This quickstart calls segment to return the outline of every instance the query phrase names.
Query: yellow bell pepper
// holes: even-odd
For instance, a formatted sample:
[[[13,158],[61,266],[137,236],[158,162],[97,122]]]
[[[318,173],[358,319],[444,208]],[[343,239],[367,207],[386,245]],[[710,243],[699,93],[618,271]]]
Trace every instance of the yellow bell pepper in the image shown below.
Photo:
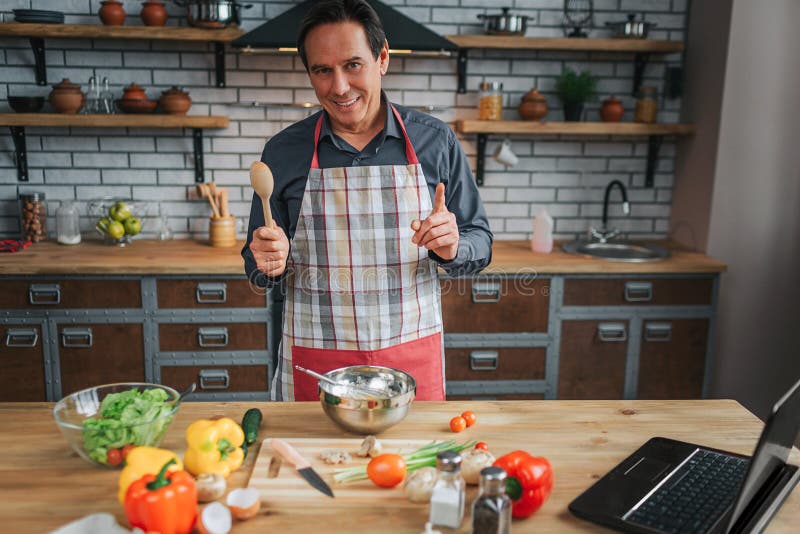
[[[231,472],[239,468],[244,461],[244,453],[241,447],[245,437],[242,428],[232,419],[224,417],[216,420],[199,420],[192,423],[186,430],[186,438],[188,446],[184,458],[186,470],[196,476],[202,474],[218,474],[227,478]]]
[[[159,473],[161,467],[171,459],[176,459],[175,463],[171,465],[169,471],[177,471],[183,468],[180,458],[172,451],[148,446],[137,446],[128,453],[125,459],[125,466],[120,474],[119,483],[118,499],[120,504],[124,504],[126,493],[129,486],[135,481],[147,474],[155,475]]]

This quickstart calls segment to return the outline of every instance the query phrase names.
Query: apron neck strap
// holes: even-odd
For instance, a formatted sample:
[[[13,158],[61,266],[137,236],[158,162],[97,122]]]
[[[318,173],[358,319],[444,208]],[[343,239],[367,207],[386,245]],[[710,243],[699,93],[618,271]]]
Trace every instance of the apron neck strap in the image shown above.
[[[406,130],[403,120],[394,105],[390,104],[390,107],[397,120],[403,135],[405,142],[405,148],[408,164],[413,165],[419,164],[418,158]],[[314,147],[311,165],[311,169],[319,169],[318,152],[318,145],[323,119],[323,113],[321,113],[315,125],[314,138]]]

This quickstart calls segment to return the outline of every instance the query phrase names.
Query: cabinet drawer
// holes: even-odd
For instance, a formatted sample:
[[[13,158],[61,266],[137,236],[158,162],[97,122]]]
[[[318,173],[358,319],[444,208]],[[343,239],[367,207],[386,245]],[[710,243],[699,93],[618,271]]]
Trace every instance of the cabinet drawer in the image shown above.
[[[583,278],[565,280],[563,304],[567,306],[611,306],[634,305],[711,305],[713,280],[709,278],[644,278],[628,279],[624,278],[602,279]]]
[[[566,320],[562,322],[561,341],[560,345],[557,399],[622,399],[624,395],[628,324],[626,320],[609,319],[604,321],[588,320]]]
[[[262,308],[266,306],[266,297],[263,289],[253,288],[246,279],[215,279],[199,280],[159,279],[155,282],[157,286],[157,302],[159,308],[212,308],[216,307],[233,308],[247,307],[254,308]]]
[[[159,324],[159,345],[161,351],[204,351],[223,350],[227,351],[238,350],[267,350],[267,324],[263,323],[219,323],[199,324],[191,323]]]
[[[481,401],[500,400],[498,401],[513,400],[544,400],[544,393],[523,393],[521,394],[508,394],[486,395],[481,394],[471,395],[469,394],[465,395],[461,394],[457,395],[446,395],[446,400],[451,401],[468,401],[470,400]]]
[[[140,282],[136,280],[123,279],[115,280],[88,280],[56,279],[31,281],[7,280],[0,281],[0,308],[23,309],[119,308],[138,308],[142,306]]]
[[[0,327],[0,370],[0,401],[4,402],[17,401],[46,402],[46,388],[44,370],[43,345],[42,333],[40,325],[10,325]]]
[[[103,384],[118,382],[145,382],[143,336],[143,324],[133,324],[57,324],[58,348],[62,396],[86,388]]]
[[[502,278],[474,280],[468,279],[443,279],[441,283],[442,287],[442,313],[445,333],[492,333],[547,332],[549,300],[549,279]]]
[[[701,398],[708,338],[709,323],[708,319],[674,319],[664,320],[655,319],[644,321],[639,360],[639,371],[637,387],[637,399],[668,399]]]
[[[535,380],[544,378],[545,368],[546,348],[492,348],[488,349],[458,348],[447,348],[445,352],[447,380]]]
[[[161,383],[179,390],[183,389],[193,382],[197,384],[197,393],[246,392],[264,392],[268,390],[268,368],[266,362],[262,365],[165,366],[161,366]]]

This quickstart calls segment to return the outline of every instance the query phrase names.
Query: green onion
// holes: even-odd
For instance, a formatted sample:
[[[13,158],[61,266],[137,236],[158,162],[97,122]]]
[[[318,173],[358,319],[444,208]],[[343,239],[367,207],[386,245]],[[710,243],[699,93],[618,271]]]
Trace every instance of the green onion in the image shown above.
[[[402,456],[406,464],[406,471],[410,472],[424,467],[436,465],[436,457],[439,452],[450,450],[457,452],[473,447],[477,441],[466,442],[462,444],[457,444],[453,439],[438,443],[434,441],[408,454]],[[367,465],[364,465],[355,467],[335,469],[333,478],[336,483],[347,483],[367,479]]]

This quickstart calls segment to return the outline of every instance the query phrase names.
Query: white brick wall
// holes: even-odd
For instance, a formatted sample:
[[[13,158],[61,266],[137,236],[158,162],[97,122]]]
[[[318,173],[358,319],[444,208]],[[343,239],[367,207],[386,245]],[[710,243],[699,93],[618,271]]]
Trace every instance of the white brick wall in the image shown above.
[[[225,130],[204,130],[206,178],[229,188],[231,211],[240,218],[238,229],[243,232],[252,194],[247,171],[269,137],[307,114],[304,110],[251,107],[250,102],[273,103],[317,102],[298,57],[226,53],[227,88],[215,88],[213,46],[203,43],[144,41],[45,39],[50,84],[67,77],[86,88],[89,76],[108,77],[117,98],[131,81],[143,86],[151,99],[174,84],[183,85],[193,98],[192,114],[228,115],[232,124]],[[71,128],[26,128],[30,183],[17,183],[12,140],[7,129],[0,130],[0,238],[17,234],[17,195],[25,191],[46,192],[51,217],[62,199],[77,200],[83,213],[82,228],[93,238],[93,219],[86,213],[87,199],[108,196],[135,198],[146,203],[144,235],[152,237],[158,232],[158,213],[168,213],[170,226],[177,238],[204,237],[208,226],[209,207],[194,193],[193,144],[190,130]],[[537,137],[515,135],[510,138],[520,164],[509,169],[491,159],[503,136],[488,138],[485,183],[480,191],[497,239],[529,238],[532,216],[543,206],[555,217],[557,238],[574,237],[600,222],[604,186],[614,178],[626,184],[633,204],[632,215],[624,217],[616,201],[609,210],[613,225],[637,237],[664,237],[669,231],[675,148],[673,140],[663,142],[652,189],[643,188],[648,144],[640,138],[563,136]],[[484,78],[504,82],[504,119],[516,119],[520,97],[534,86],[548,98],[550,120],[562,120],[561,106],[553,93],[554,79],[566,67],[589,70],[599,78],[599,97],[586,105],[585,120],[598,120],[599,103],[613,93],[622,100],[626,110],[623,120],[632,120],[635,99],[630,95],[633,74],[632,57],[626,54],[477,50],[470,51],[468,94],[456,94],[456,60],[393,56],[384,85],[391,99],[406,106],[434,105],[446,108],[434,115],[446,121],[476,117],[477,86]],[[483,0],[383,0],[439,33],[482,34],[478,13],[498,13],[500,3]],[[651,36],[658,39],[683,39],[686,21],[686,0],[595,0],[595,37],[609,36],[604,22],[624,19],[627,12],[645,13],[647,20],[658,23]],[[9,111],[4,102],[8,95],[47,95],[51,88],[35,85],[32,53],[27,39],[0,38],[0,113]],[[67,23],[96,24],[100,0],[4,0],[0,5],[2,20],[13,21],[12,8],[62,9]],[[512,12],[529,16],[528,36],[561,36],[562,0],[508,0]],[[242,12],[244,29],[250,29],[296,5],[299,0],[247,0],[255,6]],[[661,89],[666,65],[680,65],[681,55],[651,56],[644,81]],[[681,101],[660,99],[660,120],[677,122]],[[138,14],[141,1],[123,0],[129,26],[141,24]],[[461,142],[472,166],[476,157],[476,136],[465,136]],[[167,1],[171,24],[183,23],[184,9]],[[48,230],[55,232],[54,216]]]

